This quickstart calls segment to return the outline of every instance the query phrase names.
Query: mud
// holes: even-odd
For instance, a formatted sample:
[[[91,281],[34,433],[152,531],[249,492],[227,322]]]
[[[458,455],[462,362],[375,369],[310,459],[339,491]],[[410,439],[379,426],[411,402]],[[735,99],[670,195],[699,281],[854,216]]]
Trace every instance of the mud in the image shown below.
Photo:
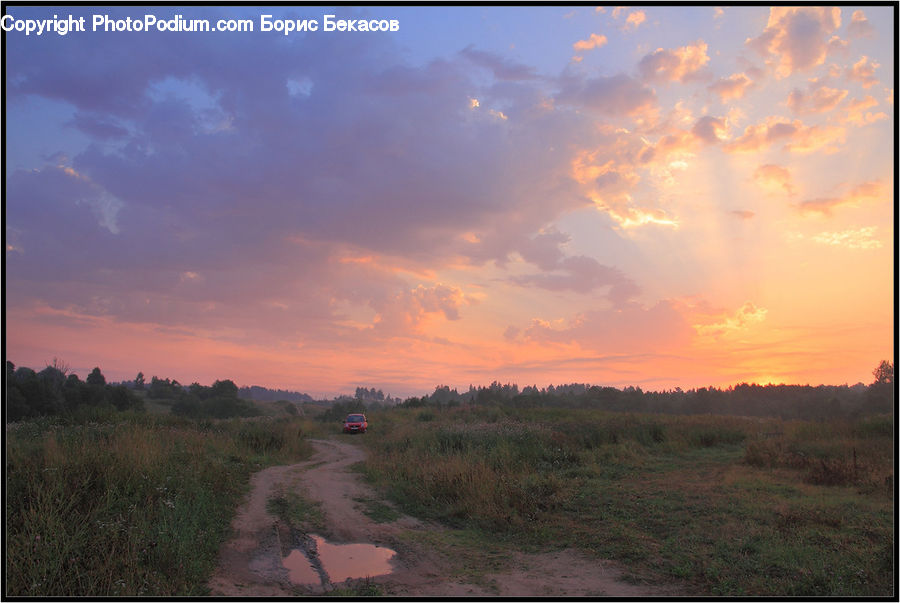
[[[377,523],[365,515],[360,500],[378,500],[377,495],[348,468],[366,457],[363,450],[346,439],[313,440],[317,452],[309,462],[266,469],[253,476],[249,495],[232,522],[233,536],[221,549],[219,566],[209,582],[211,596],[269,597],[325,594],[333,589],[366,582],[377,585],[384,595],[410,597],[566,597],[659,597],[679,594],[671,589],[623,582],[621,569],[615,563],[589,558],[574,550],[536,554],[514,553],[471,582],[458,578],[459,552],[450,553],[421,545],[421,534],[444,529],[404,515],[389,523]],[[301,533],[284,524],[266,510],[268,499],[298,488],[304,497],[321,502],[327,526],[324,536]],[[380,560],[363,556],[375,551]]]

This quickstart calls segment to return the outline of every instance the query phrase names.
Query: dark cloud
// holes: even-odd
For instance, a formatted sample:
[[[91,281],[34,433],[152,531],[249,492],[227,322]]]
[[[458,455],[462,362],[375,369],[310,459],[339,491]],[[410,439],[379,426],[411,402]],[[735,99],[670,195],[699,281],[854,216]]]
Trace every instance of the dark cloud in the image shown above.
[[[477,50],[471,45],[460,51],[461,55],[475,64],[491,71],[494,77],[499,80],[528,80],[535,79],[537,75],[533,67],[511,61],[493,53]]]
[[[710,144],[714,144],[721,141],[720,133],[726,130],[725,122],[721,119],[710,116],[702,116],[695,124],[692,129],[693,134],[706,143]]]
[[[437,268],[452,261],[504,263],[515,252],[544,272],[530,276],[532,284],[548,289],[586,291],[607,287],[609,299],[626,300],[637,288],[625,275],[588,257],[568,257],[559,249],[566,235],[543,229],[563,214],[588,203],[571,176],[571,149],[597,143],[592,118],[577,111],[583,106],[616,116],[633,115],[656,105],[653,91],[625,75],[584,79],[567,75],[562,89],[568,108],[547,111],[548,92],[532,68],[471,47],[453,57],[413,66],[387,36],[167,35],[86,35],[35,40],[8,36],[8,93],[19,100],[39,96],[66,102],[75,109],[68,123],[93,141],[60,165],[11,175],[7,192],[7,219],[18,252],[8,258],[11,283],[30,282],[19,294],[87,313],[143,322],[178,323],[209,329],[223,323],[255,333],[278,316],[278,338],[319,331],[341,337],[342,303],[354,304],[380,316],[383,334],[414,328],[426,314],[457,320],[466,305],[462,291],[430,285],[420,290],[392,271],[339,262],[348,252],[402,258],[407,265]],[[217,10],[197,8],[179,12],[216,18]],[[472,78],[471,63],[486,69],[493,78]],[[471,96],[480,97],[483,111],[472,110]]]
[[[619,74],[612,76],[600,76],[592,78],[576,78],[568,77],[563,80],[561,90],[557,97],[558,102],[583,106],[611,116],[635,115],[652,108],[656,106],[656,96],[653,90],[625,74]]]

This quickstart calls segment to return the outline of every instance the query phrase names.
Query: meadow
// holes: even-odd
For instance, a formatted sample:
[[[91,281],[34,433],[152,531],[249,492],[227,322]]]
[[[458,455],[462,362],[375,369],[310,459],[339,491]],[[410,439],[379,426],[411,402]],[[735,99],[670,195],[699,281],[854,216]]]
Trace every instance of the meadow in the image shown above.
[[[518,408],[499,405],[370,413],[371,433],[363,437],[371,453],[361,469],[370,482],[406,512],[457,528],[487,548],[498,541],[520,549],[547,550],[571,547],[624,564],[635,582],[674,583],[695,594],[725,596],[893,596],[894,572],[894,452],[893,417],[886,416],[818,422],[715,416],[675,416],[614,413],[583,409]]]
[[[369,408],[370,432],[363,436],[341,436],[330,411],[305,406],[306,416],[280,415],[233,419],[201,419],[169,415],[164,404],[144,412],[87,411],[78,416],[38,418],[6,425],[6,592],[7,596],[202,596],[232,518],[253,473],[268,465],[298,462],[310,457],[309,437],[346,437],[369,449],[368,459],[357,468],[378,493],[406,513],[446,526],[441,536],[430,534],[435,547],[464,547],[468,555],[497,549],[539,551],[569,548],[624,565],[629,581],[673,584],[688,593],[724,596],[893,596],[894,582],[894,427],[892,415],[813,421],[732,417],[621,413],[582,408],[545,408],[506,404]]]
[[[308,422],[295,418],[243,420],[196,420],[167,415],[99,411],[76,418],[48,417],[7,425],[5,442],[6,512],[6,596],[193,596],[207,594],[206,581],[215,567],[220,546],[227,536],[232,516],[247,488],[250,475],[268,465],[295,462],[310,455],[310,447],[303,434]]]

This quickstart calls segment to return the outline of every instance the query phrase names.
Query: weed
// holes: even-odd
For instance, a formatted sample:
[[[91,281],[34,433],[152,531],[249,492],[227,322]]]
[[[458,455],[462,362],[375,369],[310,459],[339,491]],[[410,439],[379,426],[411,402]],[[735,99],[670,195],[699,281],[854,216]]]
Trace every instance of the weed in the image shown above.
[[[446,408],[426,422],[418,419],[420,409],[396,409],[379,438],[365,443],[372,450],[363,468],[368,480],[408,513],[437,520],[472,535],[483,546],[501,541],[513,547],[578,547],[593,554],[627,563],[634,575],[681,581],[688,589],[719,596],[830,595],[881,595],[893,593],[893,565],[884,543],[893,543],[893,499],[885,484],[893,484],[893,432],[884,420],[801,422],[714,416],[672,416],[614,413],[585,409],[540,408],[512,409],[499,406]]]
[[[241,422],[196,421],[159,415],[138,415],[86,422],[42,420],[8,426],[5,445],[6,498],[7,596],[191,596],[207,594],[205,583],[217,560],[219,547],[227,534],[233,511],[247,487],[250,473],[263,464],[303,458],[309,444],[288,439],[287,434],[296,434],[301,422],[267,422],[253,427]],[[240,436],[250,430],[268,430],[283,442],[280,448],[264,446],[265,454]]]
[[[401,514],[392,507],[378,500],[367,498],[355,498],[354,500],[360,503],[364,506],[363,513],[377,523],[388,523],[393,522],[400,518]]]

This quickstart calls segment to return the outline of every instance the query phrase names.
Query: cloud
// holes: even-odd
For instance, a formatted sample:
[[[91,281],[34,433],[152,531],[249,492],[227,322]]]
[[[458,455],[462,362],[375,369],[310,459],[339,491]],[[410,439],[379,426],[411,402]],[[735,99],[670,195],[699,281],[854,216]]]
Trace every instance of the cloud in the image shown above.
[[[790,94],[787,101],[787,105],[795,114],[809,114],[822,113],[830,111],[839,105],[848,94],[847,90],[831,88],[819,83],[815,83],[809,86],[807,93],[796,87]]]
[[[864,38],[874,36],[874,28],[870,23],[862,10],[855,10],[852,14],[851,21],[847,27],[847,33],[850,37],[857,38]]]
[[[846,131],[843,127],[835,126],[814,126],[808,127],[802,126],[784,147],[786,151],[805,154],[820,151],[827,153],[833,153],[839,151],[846,138]]]
[[[596,259],[585,256],[571,256],[560,259],[552,269],[536,274],[514,276],[510,280],[520,286],[537,287],[552,291],[572,291],[585,294],[600,288],[610,287],[606,296],[618,307],[640,292],[639,287],[619,270],[600,264]]]
[[[758,167],[753,176],[754,180],[769,193],[786,193],[790,195],[794,194],[794,189],[790,172],[787,168],[777,165],[769,164]]]
[[[857,206],[864,202],[880,199],[883,194],[883,187],[881,181],[867,181],[853,187],[846,195],[838,197],[810,199],[799,204],[799,210],[805,214],[819,214],[825,216],[831,216],[835,208],[843,206]]]
[[[760,123],[748,126],[739,137],[724,145],[726,151],[735,153],[756,152],[775,144],[784,142],[783,149],[790,152],[805,153],[810,153],[821,150],[828,152],[835,152],[845,140],[846,132],[844,128],[835,126],[807,126],[798,120],[788,121],[775,117],[771,117]]]
[[[460,319],[460,308],[468,303],[464,294],[458,287],[441,284],[432,286],[418,285],[415,289],[402,291],[389,298],[373,304],[376,314],[374,320],[373,329],[386,336],[406,335],[419,332],[427,319],[436,314],[442,315],[446,320],[455,321]]]
[[[656,82],[677,81],[683,83],[708,77],[708,73],[705,68],[709,61],[707,53],[707,44],[701,39],[692,44],[672,50],[660,48],[642,58],[638,65],[638,70],[645,81]]]
[[[623,31],[628,31],[636,29],[646,21],[646,13],[642,10],[629,10],[628,7],[622,6],[616,6],[612,12],[612,17],[617,20],[621,18],[623,15],[627,14],[625,21],[620,28]]]
[[[768,312],[766,308],[759,307],[748,301],[734,312],[721,314],[714,318],[715,322],[693,324],[694,328],[698,334],[717,338],[737,332],[744,331],[764,321]]]
[[[726,78],[721,78],[708,86],[708,89],[718,95],[721,101],[738,100],[744,97],[745,94],[755,86],[754,82],[744,73],[736,73]]]
[[[889,118],[884,111],[873,112],[867,110],[878,106],[878,101],[869,94],[864,99],[854,99],[847,103],[844,108],[844,112],[840,119],[842,123],[848,123],[859,126],[863,126]]]
[[[611,76],[599,76],[591,78],[566,78],[562,83],[562,87],[557,97],[559,103],[572,105],[579,105],[612,116],[638,116],[656,106],[656,96],[652,89],[648,88],[638,81],[625,74],[619,74]]]
[[[502,81],[518,81],[535,79],[537,75],[533,67],[519,63],[514,62],[494,53],[476,50],[471,44],[461,51],[460,55],[477,65],[491,71],[495,78]]]
[[[646,15],[644,11],[640,10],[637,10],[630,13],[626,19],[626,22],[623,28],[624,30],[633,29],[637,29],[640,25],[644,23],[646,19]]]
[[[529,327],[522,331],[526,340],[541,344],[577,344],[583,348],[600,352],[631,353],[651,349],[661,352],[685,345],[692,337],[691,329],[680,312],[672,302],[664,300],[648,307],[633,302],[622,307],[606,310],[590,310],[582,313],[567,322],[534,319]]]
[[[574,50],[579,51],[586,51],[601,47],[607,44],[608,41],[605,35],[592,33],[588,39],[576,41],[573,45]]]
[[[17,302],[44,300],[48,305],[132,321],[214,331],[216,325],[277,342],[303,337],[341,338],[382,315],[375,337],[459,317],[469,300],[455,283],[438,284],[420,269],[503,260],[524,240],[571,209],[588,204],[571,178],[568,153],[550,147],[590,143],[592,118],[571,108],[547,109],[545,92],[531,68],[470,47],[454,57],[412,65],[388,36],[337,40],[327,36],[249,36],[182,36],[165,45],[128,39],[133,56],[116,50],[121,36],[74,38],[25,47],[24,35],[9,39],[11,99],[18,102],[35,95],[60,99],[74,108],[72,123],[95,143],[73,153],[67,164],[11,173],[7,185],[7,221],[15,252],[8,252],[8,282]],[[383,258],[381,263],[339,262],[347,256]],[[87,59],[93,47],[108,53],[102,63]],[[83,82],[108,82],[87,93]],[[486,110],[470,111],[472,97]],[[473,63],[486,72],[471,77]],[[300,93],[286,83],[304,82]],[[41,283],[22,285],[39,273]]]
[[[876,227],[865,227],[837,232],[823,232],[811,237],[814,242],[830,246],[843,247],[849,249],[877,249],[882,247],[881,241],[875,238]]]
[[[748,38],[745,43],[765,58],[771,59],[777,78],[784,78],[796,72],[808,70],[824,63],[829,52],[829,44],[832,40],[832,35],[841,24],[841,10],[836,7],[771,7],[766,28],[757,38]]]
[[[711,116],[702,116],[695,124],[691,131],[699,139],[708,144],[714,144],[720,142],[725,139],[727,132],[726,122],[722,119]]]
[[[864,88],[868,89],[873,85],[878,83],[878,79],[875,75],[875,70],[880,67],[879,63],[864,55],[854,64],[846,69],[845,75],[849,80],[859,82]]]
[[[623,129],[606,127],[598,129],[598,136],[590,148],[580,149],[571,160],[570,173],[573,180],[581,185],[582,194],[600,210],[607,213],[622,228],[630,228],[650,224],[677,226],[677,221],[661,208],[634,201],[633,192],[641,181],[640,172],[654,164],[665,160],[668,155],[682,149],[681,144],[695,145],[697,141],[693,134],[682,132],[664,136],[655,146]]]

